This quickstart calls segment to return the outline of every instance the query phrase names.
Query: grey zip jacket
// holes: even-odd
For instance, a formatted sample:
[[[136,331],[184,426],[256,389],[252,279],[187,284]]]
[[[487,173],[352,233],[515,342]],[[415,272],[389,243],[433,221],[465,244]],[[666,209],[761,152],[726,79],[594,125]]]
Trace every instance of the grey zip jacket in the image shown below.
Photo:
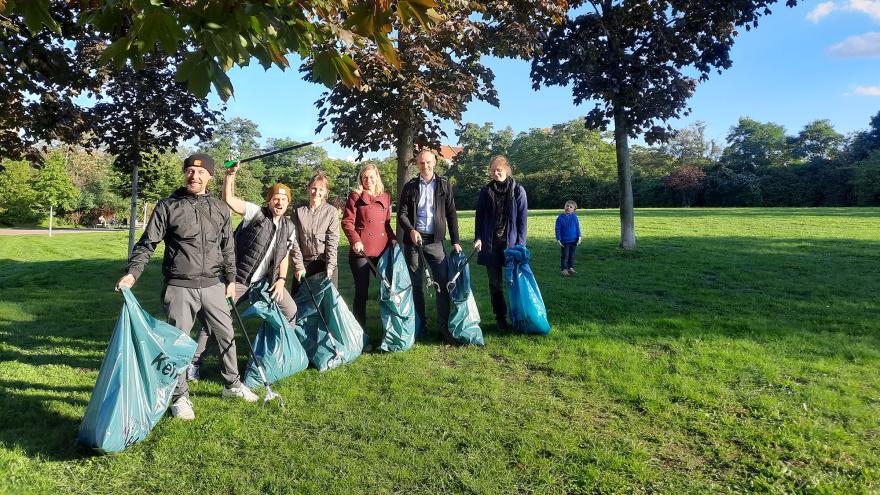
[[[136,278],[140,276],[160,241],[165,241],[163,272],[166,285],[194,288],[210,287],[219,283],[229,283],[235,280],[235,258],[229,207],[225,203],[208,195],[193,195],[184,188],[179,188],[168,198],[158,203],[141,238],[134,247],[126,270]]]

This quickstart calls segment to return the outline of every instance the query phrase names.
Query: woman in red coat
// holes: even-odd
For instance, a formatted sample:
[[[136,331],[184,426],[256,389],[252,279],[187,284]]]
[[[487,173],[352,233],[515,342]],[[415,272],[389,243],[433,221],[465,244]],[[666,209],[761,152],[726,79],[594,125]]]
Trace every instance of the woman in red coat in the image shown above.
[[[360,324],[365,328],[366,312],[366,305],[371,274],[366,256],[376,265],[380,256],[396,237],[390,222],[391,204],[390,195],[385,192],[377,167],[371,163],[361,167],[358,177],[358,185],[349,196],[343,213],[342,228],[350,244],[349,262],[355,285],[355,293],[353,313]]]

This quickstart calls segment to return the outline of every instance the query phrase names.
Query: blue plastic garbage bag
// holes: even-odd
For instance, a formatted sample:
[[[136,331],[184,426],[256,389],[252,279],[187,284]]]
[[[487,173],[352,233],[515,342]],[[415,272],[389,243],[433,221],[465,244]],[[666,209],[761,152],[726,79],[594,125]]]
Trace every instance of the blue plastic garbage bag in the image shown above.
[[[533,273],[529,264],[530,256],[529,250],[524,245],[518,245],[505,250],[505,277],[509,292],[509,314],[514,328],[525,333],[548,335],[551,328],[547,317],[546,308]]]
[[[379,300],[380,316],[384,331],[380,350],[391,352],[410,350],[415,341],[417,327],[411,279],[404,257],[398,245],[394,244],[383,253],[379,260],[377,268],[391,288],[380,282],[379,293]]]
[[[270,384],[308,368],[309,361],[305,351],[293,328],[269,293],[270,285],[265,281],[251,287],[249,293],[250,307],[242,313],[242,318],[257,317],[263,320],[253,343],[254,353],[260,361],[267,379]],[[251,355],[245,371],[243,383],[250,388],[262,386],[263,382],[252,356]]]
[[[307,277],[308,283],[302,282],[294,298],[298,308],[296,325],[294,329],[312,365],[320,371],[325,371],[355,360],[362,352],[368,341],[368,337],[326,275],[324,272]],[[311,289],[317,308],[309,294]]]
[[[450,306],[449,330],[453,338],[463,344],[485,345],[480,325],[480,315],[471,288],[471,278],[466,256],[462,253],[453,251],[449,256],[448,271]],[[454,282],[453,278],[460,269],[461,273]]]
[[[143,310],[129,289],[122,288],[124,303],[99,372],[96,384],[79,430],[78,441],[103,453],[118,452],[145,438],[167,410],[179,376],[191,362],[196,349],[196,342],[178,329],[154,318]]]

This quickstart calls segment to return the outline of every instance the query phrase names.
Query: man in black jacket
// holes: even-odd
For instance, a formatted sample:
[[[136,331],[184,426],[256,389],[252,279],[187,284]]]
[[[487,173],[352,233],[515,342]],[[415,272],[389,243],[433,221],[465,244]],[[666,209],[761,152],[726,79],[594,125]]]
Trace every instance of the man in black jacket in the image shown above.
[[[431,277],[436,284],[431,290],[436,290],[439,334],[442,340],[449,344],[457,344],[448,330],[450,304],[446,283],[448,278],[447,263],[443,242],[448,227],[451,242],[455,252],[461,252],[456,209],[450,184],[447,179],[434,174],[436,159],[434,153],[428,150],[423,150],[415,157],[421,173],[405,185],[401,194],[398,212],[398,224],[403,232],[404,253],[411,276],[415,309],[421,325],[417,332],[420,337],[426,335],[426,327],[423,278],[424,265],[421,261],[420,248],[423,252]]]
[[[189,333],[197,315],[201,316],[217,338],[221,353],[221,373],[226,384],[222,393],[223,397],[237,397],[253,403],[259,398],[240,382],[231,313],[225,298],[235,296],[235,259],[229,209],[224,203],[206,193],[208,184],[214,174],[214,161],[209,155],[195,154],[184,160],[185,187],[179,188],[168,198],[158,203],[143,234],[133,250],[128,265],[127,274],[118,281],[117,287],[131,287],[141,274],[159,242],[165,241],[163,268],[165,281],[162,296],[168,322],[183,331]],[[172,415],[185,420],[195,419],[184,372],[180,374],[177,386],[172,396]]]

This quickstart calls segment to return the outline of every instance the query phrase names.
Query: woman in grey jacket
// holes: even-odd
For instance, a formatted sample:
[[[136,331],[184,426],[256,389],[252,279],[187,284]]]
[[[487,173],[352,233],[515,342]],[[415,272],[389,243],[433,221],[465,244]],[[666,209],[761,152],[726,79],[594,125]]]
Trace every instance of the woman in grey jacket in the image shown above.
[[[337,253],[339,238],[339,225],[338,210],[326,202],[328,191],[328,179],[323,172],[319,171],[313,175],[308,185],[309,204],[295,209],[292,216],[296,239],[291,248],[291,256],[294,265],[295,275],[292,292],[296,293],[303,276],[308,276],[325,271],[334,286],[338,287]]]

